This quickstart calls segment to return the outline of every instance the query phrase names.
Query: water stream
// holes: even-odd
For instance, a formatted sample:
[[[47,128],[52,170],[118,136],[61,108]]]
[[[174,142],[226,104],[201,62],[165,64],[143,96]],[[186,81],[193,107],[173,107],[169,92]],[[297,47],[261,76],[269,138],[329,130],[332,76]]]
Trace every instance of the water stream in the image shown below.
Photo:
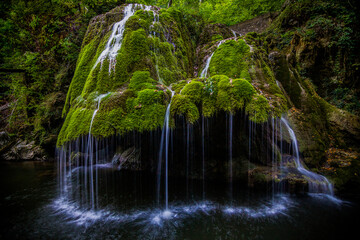
[[[229,192],[230,200],[232,203],[233,195],[233,115],[231,112],[229,115],[229,153]]]
[[[200,77],[202,77],[206,78],[208,73],[209,66],[211,61],[211,59],[213,56],[216,50],[216,48],[214,51],[206,61],[205,67],[204,68],[202,72],[201,73]],[[219,46],[225,41],[223,40],[222,40],[218,43],[217,48],[219,48]]]
[[[333,187],[326,177],[323,176],[310,171],[306,169],[305,169],[300,160],[298,145],[298,143],[294,132],[286,119],[282,117],[281,122],[283,123],[287,130],[291,138],[293,150],[293,152],[295,155],[295,162],[297,170],[307,178],[309,186],[309,192],[314,193],[324,193],[328,194],[331,196],[335,195],[334,194]]]
[[[167,107],[164,120],[164,123],[160,145],[159,158],[157,174],[158,174],[157,187],[157,194],[158,204],[160,200],[161,177],[162,155],[163,157],[164,145],[165,147],[165,207],[166,211],[165,213],[166,217],[169,217],[171,213],[168,210],[168,169],[169,147],[169,140],[170,128],[169,128],[170,110],[172,97],[176,93],[170,89],[171,93],[171,98],[170,102]]]
[[[130,17],[134,15],[136,6],[143,6],[138,4],[132,5],[134,4],[130,4],[125,7],[124,12],[124,16],[122,20],[118,22],[116,22],[113,26],[111,35],[108,40],[104,50],[103,50],[93,66],[93,70],[100,62],[102,67],[102,65],[104,60],[108,58],[109,60],[109,72],[110,74],[112,70],[115,70],[116,61],[116,57],[118,53],[119,50],[121,49],[124,31],[125,31],[125,27],[126,23]]]

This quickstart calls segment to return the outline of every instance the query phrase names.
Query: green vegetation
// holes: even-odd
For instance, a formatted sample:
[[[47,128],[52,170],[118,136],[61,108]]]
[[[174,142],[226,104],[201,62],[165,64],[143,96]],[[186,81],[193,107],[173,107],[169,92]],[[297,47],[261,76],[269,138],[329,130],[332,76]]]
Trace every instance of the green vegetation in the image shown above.
[[[96,114],[92,125],[91,134],[95,136],[107,137],[116,134],[123,134],[127,132],[135,130],[141,132],[154,130],[162,126],[166,108],[166,94],[162,89],[158,89],[155,85],[156,81],[150,78],[150,73],[146,71],[136,71],[130,80],[128,89],[122,92],[115,92],[102,99],[99,110]],[[97,104],[98,91],[91,94],[85,99],[80,97],[68,113],[64,124],[59,135],[57,145],[60,146],[66,142],[76,139],[79,135],[84,135],[89,133],[91,119],[94,112],[94,104]]]
[[[171,106],[171,114],[176,115],[185,116],[188,122],[194,123],[200,116],[199,111],[206,117],[210,117],[217,113],[222,111],[235,113],[235,112],[243,108],[249,115],[251,120],[258,123],[262,123],[268,120],[270,112],[270,107],[268,101],[262,96],[257,94],[253,86],[246,79],[231,79],[224,75],[217,75],[206,79],[196,79],[189,82],[174,96]]]
[[[82,94],[83,103],[92,92],[114,92],[127,86],[133,73],[137,71],[148,71],[151,78],[167,85],[193,76],[195,47],[205,23],[215,22],[230,25],[253,17],[266,12],[280,9],[282,1],[237,1],[233,0],[221,1],[214,0],[194,1],[173,0],[171,8],[167,9],[168,0],[143,0],[139,1],[123,0],[87,0],[83,1],[73,0],[61,1],[57,0],[47,1],[42,0],[14,1],[5,0],[0,3],[1,18],[0,23],[0,64],[2,68],[20,68],[28,72],[26,80],[21,74],[0,74],[2,95],[0,97],[0,104],[11,104],[11,116],[4,118],[1,123],[7,131],[16,133],[26,138],[35,139],[37,143],[45,142],[49,135],[54,136],[58,134],[62,121],[61,116],[65,117]],[[120,20],[115,16],[110,18],[105,22],[89,22],[92,17],[105,13],[125,2],[134,2],[161,7],[159,23],[152,26],[153,16],[151,12],[139,11],[128,21],[124,41],[125,46],[118,55],[116,69],[108,76],[107,70],[109,65],[107,60],[92,69],[111,32],[105,30],[114,22]],[[223,39],[223,35],[214,35],[210,37],[214,42]],[[149,33],[154,29],[159,33],[155,38],[150,38]],[[62,114],[58,114],[62,105],[64,106]],[[237,75],[240,79],[246,76]],[[154,68],[157,63],[158,69]]]
[[[247,105],[246,109],[245,109],[249,116],[249,119],[254,122],[259,123],[265,122],[268,120],[269,116],[268,116],[270,108],[269,104],[265,97],[264,97],[260,95],[255,95],[249,105]]]
[[[328,171],[324,164],[334,164],[333,160],[326,162],[328,149],[333,148],[344,155],[358,156],[359,121],[357,117],[336,107],[359,115],[360,110],[359,79],[359,14],[354,1],[326,0],[312,1],[308,0],[286,1],[281,11],[264,33],[249,32],[245,36],[234,38],[230,29],[225,25],[232,25],[270,11],[279,11],[284,1],[254,0],[216,0],[192,1],[174,0],[169,8],[167,0],[122,1],[110,0],[94,0],[10,1],[6,0],[0,3],[0,68],[26,69],[26,73],[0,74],[0,104],[1,110],[0,129],[17,139],[34,140],[39,146],[52,148],[57,140],[58,146],[89,133],[91,120],[98,103],[97,98],[107,93],[94,117],[91,134],[97,137],[104,137],[136,131],[142,132],[155,130],[163,125],[166,108],[171,101],[171,117],[182,116],[190,123],[195,124],[201,116],[213,117],[218,114],[243,112],[248,114],[250,120],[260,124],[266,122],[271,117],[279,117],[287,113],[299,139],[299,145],[304,161],[316,171],[330,174],[337,184],[344,184],[352,180],[354,171],[344,167],[336,173]],[[116,64],[112,66],[108,58],[95,65],[110,36],[113,24],[121,20],[125,2],[134,2],[158,6],[149,11],[138,8],[134,15],[127,21],[121,48],[116,55]],[[213,53],[207,78],[198,78],[206,60]],[[351,165],[358,166],[358,158],[351,158]],[[171,100],[168,87],[176,92]],[[154,22],[154,11],[158,16]],[[224,41],[218,48],[219,41]]]
[[[244,40],[239,40],[237,41],[233,40],[229,40],[219,46],[219,47],[215,52],[212,58],[210,63],[209,70],[210,75],[225,75],[229,77],[236,78],[242,78],[250,80],[250,76],[248,72],[249,67],[247,63],[246,59],[249,55],[249,47]]]
[[[187,12],[191,14],[195,14],[199,15],[204,19],[210,22],[221,23],[228,25],[232,25],[255,17],[268,12],[280,10],[282,4],[285,0],[275,0],[273,1],[265,0],[205,0],[201,1],[195,0],[172,0],[172,7],[182,10],[183,12]],[[161,7],[166,7],[168,3],[168,0],[145,0],[141,2],[153,5],[157,5]],[[135,2],[133,1],[129,0],[126,2]]]
[[[266,34],[271,46],[278,48],[285,52],[289,52],[293,50],[298,62],[298,68],[299,72],[303,78],[310,78],[316,87],[319,95],[329,102],[340,108],[345,109],[355,114],[359,115],[360,111],[359,101],[360,97],[358,74],[359,68],[359,57],[360,51],[358,47],[360,43],[358,10],[355,1],[341,1],[337,0],[323,1],[299,0],[285,8],[271,26],[269,30]]]

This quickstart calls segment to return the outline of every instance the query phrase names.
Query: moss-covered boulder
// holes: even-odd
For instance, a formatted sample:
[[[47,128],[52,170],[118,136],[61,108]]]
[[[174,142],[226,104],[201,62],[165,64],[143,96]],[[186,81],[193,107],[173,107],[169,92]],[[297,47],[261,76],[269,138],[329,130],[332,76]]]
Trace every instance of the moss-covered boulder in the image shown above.
[[[156,129],[162,125],[167,102],[169,102],[169,98],[162,84],[168,85],[192,75],[194,48],[181,12],[174,9],[159,9],[155,7],[147,7],[137,4],[120,6],[105,14],[98,16],[91,20],[86,34],[78,60],[76,69],[67,96],[63,114],[66,118],[58,139],[58,145],[75,139],[81,135],[89,133],[92,116],[94,116],[91,133],[96,136],[108,136],[134,130],[143,131]],[[102,99],[101,105],[97,106],[97,98],[104,93],[109,93],[107,99]],[[125,8],[129,13],[130,9],[134,13],[126,19],[124,14]],[[116,30],[120,22],[124,24],[124,28]],[[95,114],[93,113],[98,106],[99,110]]]
[[[216,75],[206,79],[203,78],[191,80],[187,82],[183,82],[173,85],[173,88],[177,89],[176,94],[171,105],[171,111],[172,115],[176,115],[185,116],[189,122],[194,123],[200,116],[199,112],[205,117],[211,117],[220,112],[227,112],[235,114],[238,110],[244,110],[249,116],[250,120],[258,123],[262,123],[267,121],[270,115],[270,105],[266,98],[258,94],[253,86],[245,79],[231,79],[224,75]],[[183,88],[179,91],[179,87]]]
[[[210,63],[209,70],[209,75],[225,75],[232,78],[242,78],[250,80],[250,76],[248,71],[249,69],[248,63],[245,59],[249,57],[250,48],[245,42],[244,40],[240,39],[238,40],[229,40],[220,45],[218,49],[215,51]]]

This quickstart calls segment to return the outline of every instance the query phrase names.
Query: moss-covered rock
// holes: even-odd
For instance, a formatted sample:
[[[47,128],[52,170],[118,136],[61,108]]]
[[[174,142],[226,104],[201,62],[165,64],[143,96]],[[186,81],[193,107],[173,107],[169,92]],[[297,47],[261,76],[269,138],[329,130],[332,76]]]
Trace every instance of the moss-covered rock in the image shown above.
[[[269,116],[270,107],[268,102],[266,98],[260,95],[255,95],[250,103],[250,104],[247,105],[245,110],[249,116],[249,119],[254,122],[259,123],[265,122],[268,120]]]
[[[197,106],[191,101],[190,97],[183,95],[174,95],[172,102],[170,112],[171,110],[171,115],[174,115],[185,116],[188,122],[191,123],[195,123],[198,119],[200,115]]]
[[[146,71],[136,71],[135,73],[134,71],[132,78],[131,76],[130,82],[128,88],[137,91],[144,89],[154,88],[154,85],[152,84],[156,83],[150,76],[150,72]]]
[[[126,22],[120,49],[112,62],[106,57],[100,61],[99,57],[110,37],[114,24],[122,19],[124,6],[111,10],[108,14],[98,16],[92,20],[85,37],[73,79],[69,89],[63,113],[66,118],[58,140],[58,146],[88,132],[92,114],[96,108],[97,102],[93,100],[100,94],[108,92],[112,93],[108,100],[104,100],[94,118],[92,129],[92,135],[105,137],[117,133],[122,133],[134,130],[142,131],[153,130],[162,125],[167,101],[169,101],[168,93],[163,93],[163,86],[156,86],[157,82],[168,85],[185,78],[192,73],[193,57],[193,44],[191,40],[181,12],[174,9],[163,9],[151,8],[151,11],[146,11],[138,5],[135,13]],[[81,120],[75,118],[80,117],[80,109],[82,114],[87,113]],[[74,124],[79,124],[79,120],[82,126],[76,130]],[[158,21],[154,21],[154,14],[158,15]]]
[[[250,76],[248,72],[249,71],[249,67],[247,63],[247,59],[249,56],[250,48],[245,42],[245,41],[240,39],[239,41],[233,40],[229,40],[220,45],[218,49],[215,51],[210,63],[209,70],[209,75],[225,75],[232,78],[242,78],[250,80]]]
[[[174,96],[171,108],[172,115],[177,115],[186,116],[188,121],[193,122],[199,118],[198,112],[201,112],[203,116],[210,117],[221,111],[234,113],[243,108],[249,115],[251,120],[259,123],[266,122],[270,113],[270,107],[268,101],[263,96],[256,94],[256,91],[252,85],[245,79],[231,79],[224,75],[217,75],[206,79],[196,79],[186,82],[181,82],[182,89]]]

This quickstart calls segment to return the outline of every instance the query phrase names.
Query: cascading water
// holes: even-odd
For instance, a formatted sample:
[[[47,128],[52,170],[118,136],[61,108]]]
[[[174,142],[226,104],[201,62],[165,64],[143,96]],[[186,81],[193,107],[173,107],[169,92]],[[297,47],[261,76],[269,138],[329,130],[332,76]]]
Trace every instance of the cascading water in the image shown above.
[[[203,183],[202,188],[203,193],[202,194],[203,200],[205,200],[205,120],[203,115],[202,118],[202,125],[201,129],[202,135],[202,179]]]
[[[189,196],[190,186],[189,187],[190,166],[191,148],[191,143],[193,131],[192,130],[192,125],[189,123],[187,123],[187,128],[186,126],[187,131],[186,138],[186,195],[187,200],[189,200]]]
[[[233,115],[231,112],[229,115],[229,191],[230,199],[232,202],[233,190],[233,158],[233,152],[232,154],[233,148]]]
[[[298,146],[297,140],[294,132],[289,125],[286,119],[282,117],[281,121],[285,126],[290,136],[292,142],[293,152],[295,154],[294,159],[295,157],[295,163],[297,170],[307,178],[308,178],[309,190],[310,193],[324,193],[328,194],[332,196],[334,195],[333,187],[326,177],[323,176],[310,171],[304,168],[300,160]]]
[[[130,17],[134,15],[136,7],[140,6],[141,8],[142,6],[143,5],[134,4],[130,4],[125,7],[124,12],[124,16],[122,20],[114,24],[113,26],[111,35],[108,40],[104,50],[102,52],[95,63],[93,67],[93,70],[100,62],[102,67],[102,65],[104,60],[107,58],[109,59],[109,75],[111,72],[113,68],[115,70],[116,61],[116,57],[118,53],[119,50],[121,49],[124,32],[126,23]]]
[[[97,145],[97,141],[91,136],[92,125],[96,115],[100,107],[101,99],[110,93],[99,95],[95,100],[98,102],[96,108],[93,113],[90,124],[89,133],[87,137],[87,140],[82,137],[81,142],[81,146],[79,146],[79,139],[75,142],[77,152],[83,152],[85,153],[82,160],[78,155],[75,158],[77,167],[72,169],[73,162],[71,144],[62,147],[58,154],[59,172],[60,194],[64,197],[70,190],[73,186],[68,184],[71,181],[72,173],[76,171],[77,177],[77,186],[74,186],[78,190],[79,196],[80,194],[80,185],[82,185],[84,196],[80,196],[81,201],[86,203],[90,203],[91,208],[95,208],[98,203],[97,197],[98,187],[98,173],[96,165],[98,164]],[[111,34],[104,49],[93,66],[92,71],[100,62],[102,66],[104,59],[109,59],[109,75],[116,65],[116,57],[118,52],[121,48],[126,23],[130,17],[134,15],[136,9],[140,8],[149,11],[151,6],[146,6],[139,4],[128,4],[124,10],[124,16],[122,20],[113,25]],[[83,172],[83,179],[79,179],[81,174],[79,172],[81,167],[84,167]],[[94,166],[95,168],[95,180],[94,177]],[[66,155],[68,151],[69,156]]]
[[[156,32],[155,26],[158,22],[159,24],[159,16],[154,10],[153,15],[154,19],[153,17],[152,27],[154,28],[152,32],[152,37],[154,41],[154,46],[153,52],[154,50],[155,68],[156,72],[159,83],[164,84],[160,75],[160,73],[158,63],[158,59],[157,55],[158,53],[158,49],[156,45],[156,37],[160,37],[160,33]]]
[[[93,122],[100,107],[101,99],[108,94],[102,94],[96,100],[98,101],[97,106],[92,115],[88,136],[83,136],[81,143],[84,146],[79,146],[79,138],[75,144],[75,151],[84,153],[78,149],[86,149],[82,163],[78,156],[75,162],[76,168],[71,169],[74,165],[72,153],[72,145],[64,146],[60,152],[59,169],[61,190],[64,194],[71,188],[77,187],[67,184],[71,179],[71,173],[77,171],[83,163],[84,169],[82,175],[77,174],[77,182],[81,186],[84,196],[82,201],[90,205],[91,209],[98,208],[99,200],[98,195],[98,142],[92,137],[91,133]],[[272,133],[270,141],[272,145],[271,154],[273,168],[273,172],[277,172],[276,165],[275,156],[278,132],[278,127],[280,127],[280,144],[282,144],[282,122],[286,126],[292,141],[295,163],[298,171],[309,179],[309,192],[323,192],[333,195],[333,191],[332,186],[325,177],[306,170],[300,163],[297,142],[294,132],[289,126],[286,119],[282,118],[281,123],[271,121]],[[102,66],[104,59],[109,59],[109,75],[115,67],[117,54],[121,47],[126,23],[130,17],[134,15],[135,11],[140,8],[149,11],[151,7],[135,4],[130,4],[125,7],[123,19],[113,25],[111,35],[103,51],[98,58],[93,68],[94,69],[100,62]],[[170,90],[172,94],[170,102],[167,106],[164,121],[161,137],[158,160],[157,181],[157,201],[160,206],[160,198],[162,166],[163,159],[165,166],[164,172],[165,188],[164,192],[165,198],[165,210],[163,214],[164,219],[173,216],[169,209],[169,197],[168,170],[170,129],[169,126],[171,102],[174,92]],[[228,165],[229,187],[229,194],[232,202],[233,193],[233,116],[230,112],[228,116]],[[191,191],[189,187],[190,171],[190,151],[193,155],[193,149],[196,145],[194,140],[192,144],[194,145],[190,147],[190,138],[195,138],[191,124],[187,124],[186,135],[186,193],[188,200]],[[205,117],[201,117],[201,127],[202,193],[202,197],[205,202]],[[255,151],[256,145],[252,148],[255,143],[256,118],[254,122],[249,121],[249,156],[248,172],[250,172],[250,167],[252,155],[252,150]],[[210,63],[215,51],[207,58],[205,66],[201,73],[201,77],[207,77]],[[153,23],[154,30],[150,32],[153,38],[157,37],[157,33],[154,26],[159,22],[159,15],[153,11],[154,16]],[[155,62],[156,72],[160,83],[163,84],[158,68],[156,54],[156,46],[154,43]],[[225,41],[220,41],[217,45],[218,48]],[[108,152],[104,159],[110,159]],[[236,32],[232,31],[236,40]],[[282,145],[279,150],[282,152]],[[79,190],[77,194],[81,195]],[[209,128],[208,123],[206,127]]]
[[[159,155],[158,169],[157,174],[158,174],[157,179],[157,194],[158,204],[160,200],[161,173],[162,157],[162,156],[164,148],[164,143],[165,145],[165,209],[166,209],[163,216],[168,217],[172,214],[168,211],[168,171],[169,141],[169,136],[170,130],[169,125],[170,113],[171,101],[173,96],[175,92],[170,89],[167,89],[171,91],[171,98],[170,102],[167,107],[164,120],[164,124],[162,132]]]
[[[94,111],[91,121],[89,131],[88,137],[87,152],[87,156],[85,160],[85,167],[90,166],[90,180],[89,178],[90,186],[90,202],[93,209],[95,208],[95,204],[98,202],[97,199],[97,194],[95,200],[95,194],[98,190],[98,184],[97,186],[98,178],[98,172],[96,167],[95,180],[95,186],[94,185],[94,178],[93,174],[94,174],[93,168],[95,164],[96,166],[97,164],[97,160],[94,165],[94,161],[94,140],[91,135],[91,132],[93,121],[100,107],[101,99],[109,95],[109,93],[107,93],[99,96],[94,100],[97,101],[97,107]],[[87,174],[85,174],[85,182],[87,185],[87,179]]]
[[[237,37],[237,36],[235,31],[233,30],[231,30],[234,36],[235,41]]]
[[[202,72],[201,73],[200,77],[207,77],[209,67],[211,60],[211,59],[213,56],[215,52],[215,50],[206,61],[206,64]],[[217,46],[218,49],[219,47],[224,41],[225,40],[221,40]]]

